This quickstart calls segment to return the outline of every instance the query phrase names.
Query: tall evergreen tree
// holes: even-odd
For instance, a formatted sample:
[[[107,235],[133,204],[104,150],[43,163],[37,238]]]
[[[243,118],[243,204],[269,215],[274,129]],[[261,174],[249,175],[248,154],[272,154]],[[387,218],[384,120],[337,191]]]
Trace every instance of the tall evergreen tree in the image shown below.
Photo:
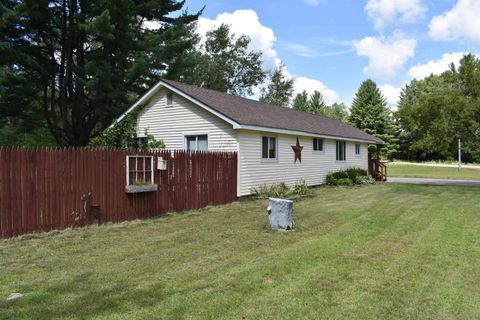
[[[192,49],[196,42],[191,24],[200,14],[174,14],[184,7],[185,1],[167,0],[108,0],[102,1],[80,0],[56,0],[46,1],[24,0],[6,0],[0,6],[0,54],[1,82],[6,88],[1,92],[0,103],[20,109],[16,116],[25,117],[30,113],[43,115],[43,123],[47,123],[58,144],[80,146],[88,144],[90,138],[96,136],[127,108],[129,104],[162,76],[170,77],[169,72],[175,74],[183,62],[183,53]],[[146,22],[155,24],[157,28],[146,28]]]
[[[308,112],[318,115],[326,115],[328,106],[326,104],[324,100],[323,95],[317,90],[312,93],[308,102]]]
[[[389,158],[393,157],[397,151],[398,147],[398,135],[399,131],[398,127],[395,123],[390,110],[388,107],[385,99],[374,81],[368,79],[362,83],[354,98],[350,111],[348,122],[355,127],[360,129],[383,140],[385,144],[382,149],[382,153]]]
[[[294,79],[289,77],[285,74],[284,65],[280,64],[273,73],[270,78],[270,82],[267,88],[263,90],[260,99],[261,102],[282,106],[288,106],[293,95],[293,91]]]

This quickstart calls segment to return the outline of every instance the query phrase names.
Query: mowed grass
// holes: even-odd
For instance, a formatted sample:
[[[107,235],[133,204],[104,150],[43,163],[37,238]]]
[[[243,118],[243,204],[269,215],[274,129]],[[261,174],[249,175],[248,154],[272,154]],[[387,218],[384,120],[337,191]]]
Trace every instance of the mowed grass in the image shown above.
[[[459,172],[458,168],[452,167],[429,166],[425,165],[394,164],[387,164],[387,170],[388,176],[393,177],[429,178],[451,179],[470,180],[480,180],[480,169],[475,169],[462,167]]]
[[[466,187],[380,184],[358,188],[317,188],[315,197],[295,203],[296,231],[287,233],[272,233],[266,229],[266,200],[251,200],[143,221],[90,227],[46,235],[39,235],[0,242],[0,319],[323,319],[480,319],[480,188]],[[10,301],[3,299],[13,292],[26,294],[23,298]]]

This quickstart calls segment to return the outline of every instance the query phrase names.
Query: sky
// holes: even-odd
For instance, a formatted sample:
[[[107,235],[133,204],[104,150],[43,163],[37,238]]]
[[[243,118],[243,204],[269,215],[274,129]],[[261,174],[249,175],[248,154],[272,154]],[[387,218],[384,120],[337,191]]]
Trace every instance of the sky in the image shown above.
[[[235,34],[245,34],[251,37],[250,49],[263,51],[264,68],[273,69],[281,62],[285,64],[288,74],[295,78],[295,92],[321,90],[327,103],[340,102],[351,103],[362,81],[369,78],[374,80],[382,91],[390,106],[394,109],[401,89],[414,78],[421,79],[432,73],[438,74],[448,69],[449,63],[457,63],[465,52],[478,53],[480,46],[480,0],[235,0],[186,0],[186,6],[189,12],[194,12],[206,6],[198,23],[198,32],[203,35],[212,28],[226,22]]]

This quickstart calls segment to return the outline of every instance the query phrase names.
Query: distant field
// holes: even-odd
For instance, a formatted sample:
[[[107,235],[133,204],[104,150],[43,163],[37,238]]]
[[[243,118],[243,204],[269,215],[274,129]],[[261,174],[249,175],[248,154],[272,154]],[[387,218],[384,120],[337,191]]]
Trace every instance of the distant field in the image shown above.
[[[475,180],[480,180],[480,169],[463,168],[459,171],[454,167],[446,167],[406,164],[396,164],[392,163],[388,165],[388,176],[393,177],[437,178],[450,179]]]

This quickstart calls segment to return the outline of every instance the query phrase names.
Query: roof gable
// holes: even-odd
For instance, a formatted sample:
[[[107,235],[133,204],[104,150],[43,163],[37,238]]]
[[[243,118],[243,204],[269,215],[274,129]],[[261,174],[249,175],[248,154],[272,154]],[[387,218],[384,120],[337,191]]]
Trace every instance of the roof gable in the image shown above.
[[[271,105],[254,100],[236,96],[212,90],[197,87],[170,80],[162,80],[143,96],[123,115],[117,121],[121,120],[125,115],[139,105],[145,102],[163,86],[173,91],[219,117],[229,123],[236,129],[245,129],[267,131],[299,135],[304,134],[314,136],[319,136],[362,141],[381,144],[383,141],[360,130],[338,120],[285,107]]]

